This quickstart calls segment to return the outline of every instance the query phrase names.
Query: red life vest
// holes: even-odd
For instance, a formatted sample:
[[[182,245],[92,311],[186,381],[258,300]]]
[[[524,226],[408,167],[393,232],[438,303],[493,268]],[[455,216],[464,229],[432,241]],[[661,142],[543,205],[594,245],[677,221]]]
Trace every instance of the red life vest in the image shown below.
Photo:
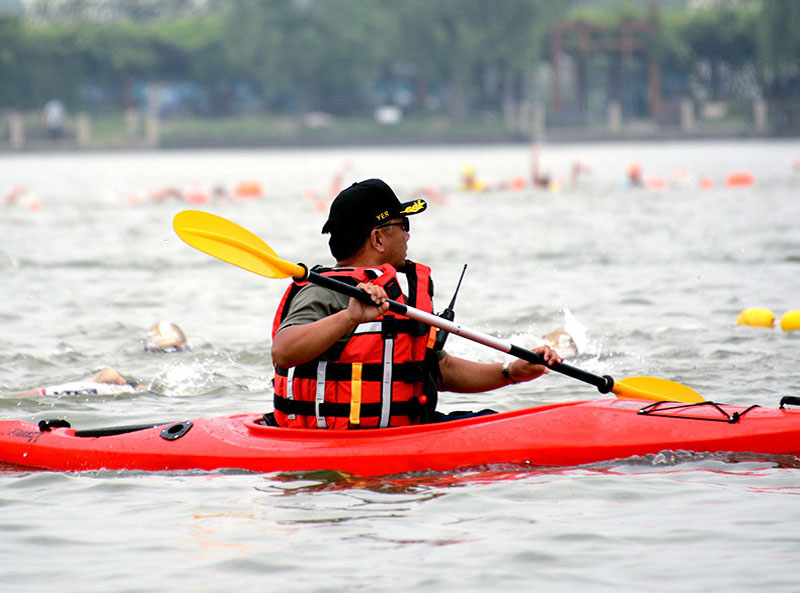
[[[337,429],[397,426],[418,423],[425,414],[426,395],[422,386],[427,382],[426,352],[433,343],[435,335],[434,328],[408,318],[388,312],[374,321],[358,325],[344,347],[339,344],[332,346],[322,357],[288,369],[275,366],[274,391],[275,419],[280,426]],[[408,298],[401,292],[395,268],[388,263],[376,268],[353,268],[315,269],[319,273],[352,283],[371,282],[384,286],[391,299],[432,313],[432,286],[429,268],[409,261],[404,271],[408,280]],[[293,283],[287,290],[275,315],[272,334],[274,338],[294,296],[307,283]]]

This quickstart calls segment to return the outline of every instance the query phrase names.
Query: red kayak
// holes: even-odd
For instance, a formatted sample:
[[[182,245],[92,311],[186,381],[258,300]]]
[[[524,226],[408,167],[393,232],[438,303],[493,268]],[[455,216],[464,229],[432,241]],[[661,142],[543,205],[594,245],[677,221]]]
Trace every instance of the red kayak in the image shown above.
[[[0,421],[0,463],[58,471],[113,470],[136,470],[157,471],[234,468],[263,472],[328,469],[340,470],[363,476],[385,475],[428,470],[436,471],[499,464],[517,464],[523,466],[571,466],[674,450],[701,452],[738,452],[800,456],[800,410],[723,405],[711,403],[689,404],[620,399],[562,403],[440,423],[393,428],[340,431],[280,428],[266,425],[263,414],[248,413],[147,426],[124,426],[102,429],[76,430],[63,420],[34,423],[11,420]]]

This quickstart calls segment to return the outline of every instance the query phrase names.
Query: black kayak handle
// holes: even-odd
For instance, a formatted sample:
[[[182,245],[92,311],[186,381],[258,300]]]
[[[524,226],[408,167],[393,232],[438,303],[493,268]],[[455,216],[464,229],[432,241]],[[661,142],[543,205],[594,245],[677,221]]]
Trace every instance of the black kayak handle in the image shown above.
[[[785,396],[781,398],[779,408],[784,410],[786,405],[800,406],[800,397],[794,396]]]

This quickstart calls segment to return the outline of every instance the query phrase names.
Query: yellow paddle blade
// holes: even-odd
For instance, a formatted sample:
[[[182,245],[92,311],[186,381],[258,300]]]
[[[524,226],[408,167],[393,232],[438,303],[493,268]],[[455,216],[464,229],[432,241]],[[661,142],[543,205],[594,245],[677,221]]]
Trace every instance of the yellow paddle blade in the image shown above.
[[[262,240],[254,234],[240,226],[224,218],[207,212],[194,210],[184,210],[175,215],[173,222],[174,230],[181,239],[191,246],[208,254],[252,272],[270,278],[285,278],[290,277],[301,279],[305,277],[307,271],[302,266],[283,260]]]
[[[689,387],[673,381],[659,378],[639,376],[615,381],[612,391],[619,398],[645,399],[655,401],[669,401],[691,403],[700,403],[706,401],[704,397]]]

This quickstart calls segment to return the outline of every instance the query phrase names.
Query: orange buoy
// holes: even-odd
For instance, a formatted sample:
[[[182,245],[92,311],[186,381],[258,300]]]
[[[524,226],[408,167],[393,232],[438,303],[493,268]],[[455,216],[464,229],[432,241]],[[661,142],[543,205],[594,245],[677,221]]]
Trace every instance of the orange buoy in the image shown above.
[[[699,181],[699,187],[702,189],[713,189],[715,185],[715,184],[714,180],[708,177],[702,177]]]
[[[756,181],[752,172],[745,170],[736,170],[728,173],[725,177],[725,183],[726,187],[734,188],[747,187],[752,187]]]
[[[521,176],[516,176],[509,180],[509,188],[514,191],[522,191],[525,187],[526,183],[525,179]]]
[[[262,185],[259,182],[251,180],[240,181],[235,187],[233,194],[236,199],[260,199],[263,195]]]
[[[197,184],[191,184],[183,190],[183,196],[186,201],[196,205],[203,205],[211,203],[211,198],[209,194]]]
[[[661,177],[649,177],[644,180],[644,185],[646,189],[651,190],[663,190],[667,188],[668,184],[667,180]]]

